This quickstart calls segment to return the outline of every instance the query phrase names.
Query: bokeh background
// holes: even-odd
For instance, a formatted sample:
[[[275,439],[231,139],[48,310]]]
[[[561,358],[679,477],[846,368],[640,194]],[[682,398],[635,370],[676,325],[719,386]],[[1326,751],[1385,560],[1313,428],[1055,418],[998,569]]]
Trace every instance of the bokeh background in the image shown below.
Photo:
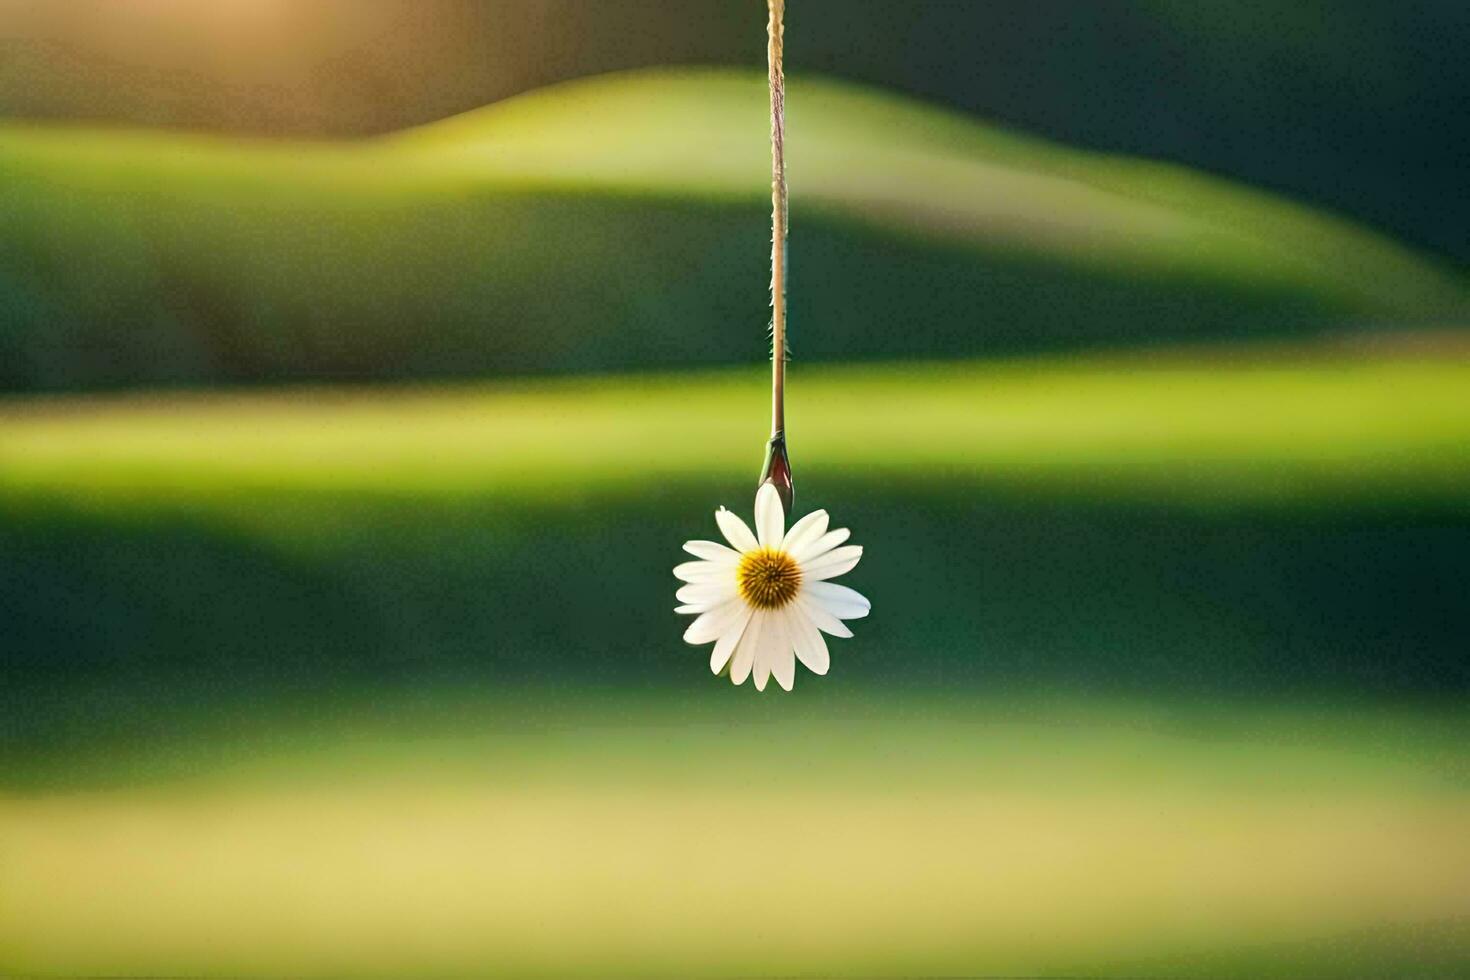
[[[1463,4],[791,0],[787,39],[792,228],[789,422],[799,511],[825,506],[868,550],[849,582],[875,602],[825,676],[761,694],[711,677],[672,609],[680,542],[714,535],[713,507],[749,510],[767,424],[768,170],[763,5],[756,1],[384,0],[0,0],[0,974],[69,976],[652,975],[1459,976],[1470,970],[1470,323],[1468,14]]]

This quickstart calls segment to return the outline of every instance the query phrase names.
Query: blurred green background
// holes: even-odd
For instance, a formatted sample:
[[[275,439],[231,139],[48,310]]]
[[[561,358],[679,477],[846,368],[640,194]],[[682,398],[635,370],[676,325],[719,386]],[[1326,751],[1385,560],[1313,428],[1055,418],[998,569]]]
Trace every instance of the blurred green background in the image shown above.
[[[824,676],[763,695],[713,679],[671,608],[681,541],[714,535],[713,507],[748,511],[766,428],[769,202],[762,4],[749,2],[107,3],[0,0],[0,968],[0,974],[71,976],[599,975],[1460,976],[1470,969],[1470,757],[1464,708],[1470,679],[1470,281],[1465,274],[1466,14],[1452,5],[793,2],[788,18],[792,353],[789,417],[799,512],[823,506],[868,550],[850,582],[875,602]]]

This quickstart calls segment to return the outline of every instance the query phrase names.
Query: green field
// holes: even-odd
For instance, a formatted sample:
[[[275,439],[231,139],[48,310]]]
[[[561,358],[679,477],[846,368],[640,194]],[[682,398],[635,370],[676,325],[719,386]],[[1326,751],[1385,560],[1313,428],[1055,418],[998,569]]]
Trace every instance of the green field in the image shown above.
[[[1470,813],[1463,714],[1366,708],[1312,709],[988,697],[956,699],[891,692],[780,702],[692,684],[685,698],[480,697],[444,690],[347,704],[305,700],[293,709],[157,720],[169,738],[147,751],[120,752],[115,744],[49,766],[46,786],[0,793],[0,967],[26,975],[152,976],[787,975],[1265,976],[1462,975],[1470,961],[1466,921],[1470,852],[1463,829]]]
[[[1470,538],[1470,286],[1455,271],[1341,219],[1174,166],[1077,152],[857,86],[797,78],[790,89],[794,350],[787,407],[799,511],[825,507],[866,551],[850,582],[874,601],[826,675],[762,694],[713,678],[672,610],[681,542],[715,535],[714,507],[750,511],[770,396],[761,354],[768,237],[764,82],[758,74],[684,69],[582,80],[381,140],[303,144],[6,124],[0,131],[0,619],[0,975],[101,976],[1463,976],[1470,968],[1470,753],[1465,749]]]
[[[1397,691],[1463,683],[1463,604],[1441,583],[1461,559],[1470,507],[1470,361],[1344,344],[1336,348],[1161,354],[997,363],[794,369],[790,408],[800,507],[828,506],[870,549],[856,584],[905,609],[901,617],[876,616],[871,630],[902,651],[906,670],[881,658],[864,671],[940,683],[1040,676],[1273,688],[1280,684]],[[763,436],[764,381],[757,370],[424,388],[11,399],[0,408],[0,538],[11,561],[0,594],[11,610],[11,661],[43,674],[59,666],[222,663],[362,670],[414,663],[543,677],[550,656],[570,679],[666,683],[675,641],[668,574],[683,539],[711,534],[714,506],[748,509]],[[1062,596],[1071,616],[1046,612]],[[570,596],[587,615],[568,620]]]
[[[762,441],[765,378],[759,369],[421,387],[13,397],[0,404],[0,603],[8,627],[0,745],[0,970],[47,975],[746,975],[1457,976],[1470,965],[1463,639],[1470,627],[1457,577],[1470,541],[1470,364],[1449,337],[976,363],[793,367],[790,412],[800,508],[826,506],[868,549],[852,580],[875,604],[824,678],[800,677],[793,695],[730,688],[680,639],[670,572],[683,539],[712,535],[715,504],[747,509]]]
[[[251,142],[168,133],[6,125],[0,134],[0,382],[13,391],[228,381],[327,380],[560,372],[745,362],[757,348],[766,310],[768,206],[764,80],[756,73],[685,70],[609,76],[554,87],[392,138],[342,143]],[[1461,322],[1470,306],[1464,275],[1347,221],[1177,166],[1078,152],[882,93],[817,78],[791,82],[792,321],[795,353],[806,360],[965,357],[1182,339],[1299,336],[1339,325],[1439,326]]]
[[[1089,359],[792,369],[795,450],[803,469],[828,484],[884,481],[916,493],[943,471],[951,493],[965,487],[1002,488],[1054,496],[1113,497],[1191,507],[1372,505],[1395,500],[1470,505],[1470,359],[1344,343],[1331,347],[1114,355]],[[768,396],[760,370],[397,389],[310,388],[270,392],[15,399],[0,404],[0,488],[99,507],[186,501],[228,512],[239,490],[493,498],[560,502],[658,494],[678,482],[722,483],[745,497],[763,435],[762,410]]]

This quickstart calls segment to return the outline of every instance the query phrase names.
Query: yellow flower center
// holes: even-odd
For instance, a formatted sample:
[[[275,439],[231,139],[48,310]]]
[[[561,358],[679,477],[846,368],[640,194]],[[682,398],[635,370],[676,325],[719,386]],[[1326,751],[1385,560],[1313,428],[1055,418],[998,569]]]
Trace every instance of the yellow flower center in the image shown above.
[[[740,594],[750,605],[764,609],[776,609],[784,606],[795,598],[801,583],[800,567],[794,559],[785,552],[769,549],[761,549],[745,553],[742,557],[737,570],[737,581]]]

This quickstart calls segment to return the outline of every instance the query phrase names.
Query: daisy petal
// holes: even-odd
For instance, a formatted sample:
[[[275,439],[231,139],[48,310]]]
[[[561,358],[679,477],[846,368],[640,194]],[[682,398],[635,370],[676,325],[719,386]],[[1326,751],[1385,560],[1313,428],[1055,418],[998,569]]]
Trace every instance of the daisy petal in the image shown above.
[[[734,623],[720,636],[712,650],[710,658],[711,672],[717,675],[726,669],[739,641],[742,637],[754,611],[747,606],[742,608]]]
[[[700,645],[718,640],[739,618],[742,612],[749,608],[738,598],[719,605],[700,615],[690,624],[683,637],[685,642],[694,645]]]
[[[772,674],[784,691],[790,692],[794,689],[795,667],[795,657],[792,647],[784,646],[772,666]]]
[[[776,641],[767,647],[771,674],[784,691],[792,691],[794,684],[795,666],[793,648],[793,625],[789,611],[774,617],[777,624]]]
[[[781,549],[790,553],[807,543],[820,537],[826,532],[829,518],[826,510],[817,510],[800,519],[787,533]]]
[[[729,577],[732,573],[730,566],[726,564],[709,561],[692,561],[682,563],[674,567],[673,573],[676,578],[688,583],[694,583]]]
[[[826,643],[817,627],[805,613],[805,607],[796,604],[791,611],[791,622],[796,656],[808,670],[817,675],[826,675],[830,665],[830,657]]]
[[[755,516],[759,544],[765,549],[780,549],[784,535],[784,513],[777,490],[772,483],[764,483],[758,490],[755,503]]]
[[[676,599],[683,603],[695,603],[725,600],[735,598],[738,594],[738,586],[733,578],[728,582],[703,582],[684,585],[675,592]]]
[[[736,647],[730,666],[730,677],[733,684],[741,686],[750,674],[761,639],[764,615],[759,613],[754,613]]]
[[[701,615],[720,607],[730,601],[728,597],[721,597],[704,600],[685,602],[674,608],[677,615]]]
[[[757,682],[757,689],[762,691],[771,673],[771,669],[777,650],[783,641],[784,629],[784,615],[778,611],[768,611],[765,615],[762,641],[757,653],[757,657],[753,675]]]
[[[724,545],[702,539],[684,542],[683,549],[687,552],[698,557],[712,562],[733,564],[738,563],[741,554]]]
[[[804,596],[797,600],[797,604],[807,618],[821,631],[840,638],[849,638],[853,636],[852,631],[839,619],[813,598]]]
[[[750,529],[738,516],[724,508],[720,508],[716,513],[716,519],[721,531],[736,551],[742,553],[756,550],[760,547],[757,539]]]
[[[804,581],[820,581],[833,578],[846,573],[856,566],[863,553],[862,546],[851,545],[834,549],[801,566],[801,574]]]
[[[819,581],[804,584],[803,592],[809,597],[839,619],[848,619],[861,618],[868,615],[871,605],[867,599],[851,588],[830,582]]]
[[[843,528],[830,531],[813,541],[805,543],[800,550],[791,552],[792,557],[801,562],[809,561],[822,555],[846,541],[851,533],[849,529]]]

